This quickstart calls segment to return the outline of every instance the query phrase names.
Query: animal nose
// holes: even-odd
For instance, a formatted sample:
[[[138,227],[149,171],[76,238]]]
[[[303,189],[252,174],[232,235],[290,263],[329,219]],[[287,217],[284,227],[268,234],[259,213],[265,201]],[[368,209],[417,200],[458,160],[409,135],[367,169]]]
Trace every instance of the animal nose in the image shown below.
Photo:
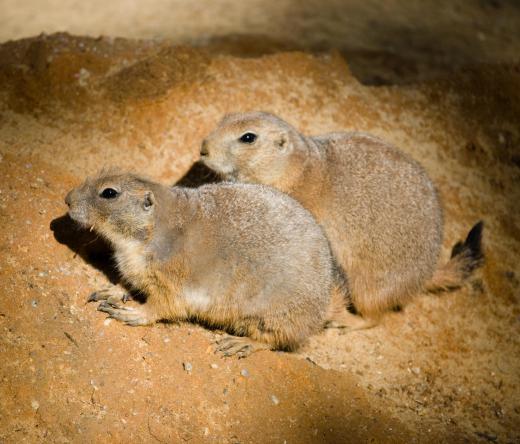
[[[65,200],[65,202],[68,207],[70,207],[72,203],[72,195],[73,191],[71,191],[66,195]]]
[[[208,155],[209,153],[208,149],[208,145],[207,140],[204,140],[202,143],[202,145],[200,151],[200,155],[203,157]]]

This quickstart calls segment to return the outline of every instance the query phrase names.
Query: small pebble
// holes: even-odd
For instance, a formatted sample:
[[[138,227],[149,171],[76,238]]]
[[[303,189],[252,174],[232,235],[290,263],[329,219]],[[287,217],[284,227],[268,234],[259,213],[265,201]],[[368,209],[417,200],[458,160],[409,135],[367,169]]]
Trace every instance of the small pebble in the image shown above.
[[[190,373],[192,371],[192,367],[193,368],[191,363],[187,362],[185,362],[184,364],[183,362],[183,367],[186,372]]]
[[[421,369],[417,367],[413,367],[412,369],[411,367],[411,371],[416,375],[419,375],[421,370],[419,370]]]
[[[31,403],[31,406],[34,410],[38,410],[39,408],[39,402],[35,400],[34,399]]]
[[[170,338],[169,337],[165,337],[163,340],[164,343],[169,343],[170,342]]]
[[[271,399],[274,405],[278,405],[280,402],[278,398],[274,395],[271,395]]]
[[[219,368],[218,364],[214,363],[213,363],[209,366],[213,369],[217,369]]]
[[[32,300],[31,303],[32,307],[34,307],[34,308],[38,306],[38,302],[36,300]]]
[[[105,326],[111,325],[110,324],[112,320],[111,318],[106,318],[103,323],[104,325]]]
[[[247,369],[242,369],[240,373],[242,376],[246,378],[249,377],[250,374],[249,373]]]
[[[83,87],[87,86],[87,81],[91,75],[89,71],[84,68],[81,68],[79,72],[75,75],[77,76],[79,85]]]

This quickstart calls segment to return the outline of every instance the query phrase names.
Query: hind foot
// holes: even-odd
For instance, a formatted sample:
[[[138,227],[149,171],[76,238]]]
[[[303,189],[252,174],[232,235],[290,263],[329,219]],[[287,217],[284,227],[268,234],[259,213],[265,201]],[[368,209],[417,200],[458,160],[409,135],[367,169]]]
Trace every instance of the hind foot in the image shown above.
[[[236,355],[239,358],[244,358],[255,352],[262,350],[269,350],[271,347],[267,344],[254,341],[251,339],[246,337],[224,336],[223,338],[216,341],[215,352],[220,354],[225,357]]]
[[[141,326],[153,324],[157,321],[157,317],[152,315],[145,305],[137,306],[121,306],[117,304],[111,303],[107,300],[101,302],[98,307],[97,310],[108,314],[110,318],[112,318],[132,326]]]
[[[343,311],[343,312],[336,314],[333,318],[328,320],[325,325],[325,328],[334,328],[341,329],[343,333],[347,333],[353,331],[368,329],[378,325],[379,321],[378,319],[368,318],[364,318],[358,315],[353,314],[346,310]]]
[[[118,287],[114,286],[112,287],[103,289],[92,293],[87,300],[87,303],[91,302],[106,301],[111,305],[116,305],[119,303],[125,303],[132,300],[132,296]]]

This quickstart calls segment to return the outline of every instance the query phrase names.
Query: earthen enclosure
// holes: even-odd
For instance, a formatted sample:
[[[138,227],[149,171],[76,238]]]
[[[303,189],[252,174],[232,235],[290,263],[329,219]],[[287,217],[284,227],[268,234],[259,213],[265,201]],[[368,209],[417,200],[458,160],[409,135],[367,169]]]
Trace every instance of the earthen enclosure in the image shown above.
[[[450,2],[423,2],[421,7],[405,2],[351,2],[349,11],[333,0],[320,10],[314,2],[251,2],[249,11],[226,2],[198,3],[154,1],[142,12],[132,3],[115,10],[99,8],[63,11],[50,0],[37,5],[9,0],[0,3],[5,15],[0,20],[0,434],[0,442],[222,442],[226,443],[459,442],[517,442],[520,438],[520,222],[518,206],[520,199],[520,71],[518,63],[520,11],[514,1],[472,1],[456,7]],[[129,328],[107,318],[86,301],[91,292],[118,281],[103,243],[89,232],[80,231],[64,217],[67,208],[63,200],[68,190],[102,167],[117,165],[170,185],[185,176],[199,156],[200,142],[227,112],[262,110],[276,113],[308,135],[343,130],[367,131],[394,144],[425,166],[443,201],[445,230],[441,262],[448,260],[450,249],[478,219],[485,220],[484,243],[486,264],[465,288],[443,295],[421,295],[402,311],[388,314],[380,326],[347,334],[331,329],[316,336],[295,353],[261,351],[243,360],[215,356],[212,344],[221,333],[188,323]]]

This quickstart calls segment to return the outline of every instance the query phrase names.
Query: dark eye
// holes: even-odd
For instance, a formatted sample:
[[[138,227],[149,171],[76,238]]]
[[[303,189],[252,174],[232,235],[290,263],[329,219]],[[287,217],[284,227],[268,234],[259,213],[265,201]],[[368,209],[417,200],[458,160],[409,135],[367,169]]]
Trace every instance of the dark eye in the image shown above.
[[[254,143],[257,138],[257,137],[254,133],[248,132],[247,132],[240,137],[240,142],[250,144]]]
[[[111,188],[106,188],[100,193],[100,197],[104,198],[105,199],[112,199],[116,197],[119,193],[115,190]]]

